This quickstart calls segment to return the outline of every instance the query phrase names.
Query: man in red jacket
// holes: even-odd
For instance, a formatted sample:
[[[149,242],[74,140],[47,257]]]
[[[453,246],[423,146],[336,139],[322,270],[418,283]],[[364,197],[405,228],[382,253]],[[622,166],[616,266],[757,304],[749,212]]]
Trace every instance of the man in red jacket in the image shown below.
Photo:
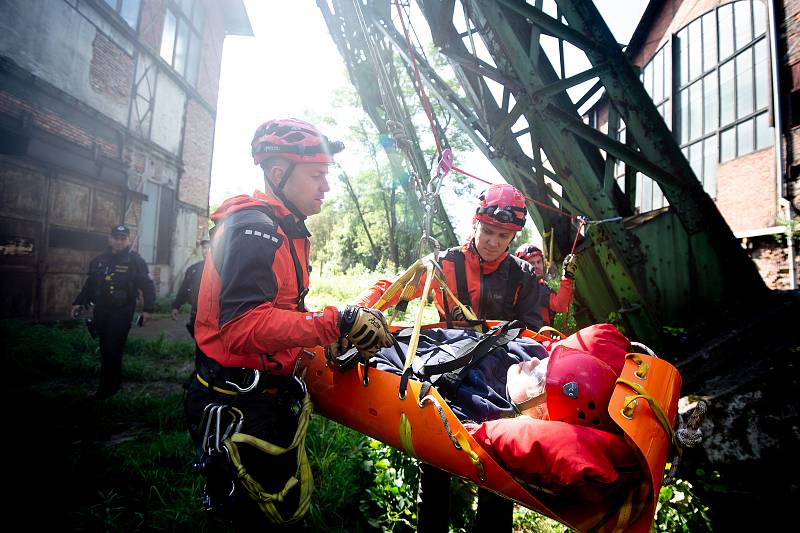
[[[548,298],[541,310],[544,325],[551,325],[554,313],[566,313],[572,301],[575,274],[577,270],[577,261],[574,254],[568,254],[565,258],[562,265],[563,271],[559,290],[555,291],[550,288],[544,278],[544,263],[542,250],[530,242],[520,246],[515,253],[516,257],[530,263],[533,267],[539,282],[548,294]]]
[[[307,311],[303,300],[308,291],[310,243],[305,218],[319,212],[328,187],[327,174],[334,154],[343,149],[343,143],[330,141],[311,124],[296,119],[268,120],[257,129],[252,144],[253,161],[263,169],[267,193],[256,191],[252,196],[242,195],[227,199],[211,217],[215,224],[211,232],[211,251],[204,264],[194,333],[200,352],[198,366],[187,387],[185,409],[191,435],[199,453],[198,466],[206,478],[206,507],[225,509],[238,525],[255,526],[266,518],[275,525],[299,522],[308,506],[311,482],[302,441],[310,407],[304,385],[295,370],[305,347],[326,346],[345,338],[367,358],[391,343],[386,321],[377,310],[348,306],[342,311],[330,306],[321,311]],[[230,444],[225,439],[238,434],[255,438],[269,445]]]
[[[523,229],[527,212],[524,196],[510,184],[494,184],[482,193],[473,220],[473,232],[463,245],[451,248],[441,253],[438,259],[448,286],[462,303],[469,306],[479,319],[520,320],[530,329],[537,330],[543,325],[540,311],[546,300],[546,294],[539,284],[531,265],[508,253],[508,247],[518,232]],[[440,469],[420,462],[420,481],[417,500],[417,530],[423,532],[448,532],[449,520],[450,475]],[[513,502],[480,488],[477,514],[473,531],[511,531],[513,523]],[[443,320],[465,320],[460,310],[433,280],[435,303]],[[388,280],[381,280],[356,298],[356,305],[374,305],[392,282]],[[420,289],[415,296],[422,295]],[[396,303],[398,296],[390,304]]]

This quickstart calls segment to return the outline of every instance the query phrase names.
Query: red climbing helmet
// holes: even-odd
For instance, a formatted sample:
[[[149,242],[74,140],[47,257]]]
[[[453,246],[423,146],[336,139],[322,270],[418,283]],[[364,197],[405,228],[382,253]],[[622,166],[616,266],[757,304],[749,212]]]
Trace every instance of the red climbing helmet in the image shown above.
[[[480,204],[473,219],[513,231],[522,231],[527,213],[524,196],[514,187],[509,184],[493,184],[479,196]]]
[[[608,414],[608,407],[618,375],[608,364],[587,352],[558,345],[551,354],[547,370],[545,386],[546,402],[550,419],[609,431],[615,427]]]
[[[332,163],[334,155],[344,149],[344,144],[338,141],[332,142],[324,135],[320,133],[314,125],[301,120],[289,118],[285,119],[269,120],[258,127],[251,143],[253,159],[256,166],[273,156],[280,156],[296,163]]]
[[[529,263],[535,256],[543,257],[543,251],[533,244],[527,243],[520,246],[516,251],[515,256]]]

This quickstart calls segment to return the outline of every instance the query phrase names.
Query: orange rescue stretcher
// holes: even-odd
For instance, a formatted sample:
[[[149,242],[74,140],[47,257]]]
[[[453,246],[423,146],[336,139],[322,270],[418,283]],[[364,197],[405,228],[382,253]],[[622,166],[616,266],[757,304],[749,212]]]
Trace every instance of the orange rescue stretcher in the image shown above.
[[[629,354],[610,401],[608,412],[623,431],[630,448],[637,453],[644,481],[631,488],[614,501],[586,502],[538,494],[522,485],[481,446],[464,427],[433,386],[428,393],[437,400],[447,420],[447,430],[439,412],[431,402],[418,403],[422,382],[409,379],[407,394],[399,398],[400,376],[373,368],[368,369],[366,383],[364,365],[359,363],[356,369],[340,371],[327,363],[323,348],[318,347],[304,356],[301,363],[311,398],[319,414],[405,452],[420,460],[491,490],[580,532],[618,532],[645,533],[651,530],[669,452],[677,450],[672,430],[676,419],[681,379],[677,370],[668,362],[646,354]],[[526,330],[523,335],[538,340],[540,334]],[[447,327],[442,324],[432,324],[423,327]]]

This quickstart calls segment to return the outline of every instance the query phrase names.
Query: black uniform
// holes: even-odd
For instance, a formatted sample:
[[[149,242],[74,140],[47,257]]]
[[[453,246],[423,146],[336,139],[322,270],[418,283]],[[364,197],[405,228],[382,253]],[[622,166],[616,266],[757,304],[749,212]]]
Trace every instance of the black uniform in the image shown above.
[[[155,285],[149,275],[147,264],[139,255],[128,248],[116,254],[109,247],[105,252],[91,261],[87,278],[82,290],[72,305],[85,305],[94,304],[93,324],[99,339],[101,355],[101,370],[100,381],[96,396],[102,398],[109,397],[117,393],[121,384],[123,350],[131,325],[140,289],[144,295],[143,312],[153,312],[155,297]]]
[[[186,269],[183,280],[172,304],[172,309],[179,309],[183,304],[188,303],[191,305],[191,312],[189,322],[186,324],[190,334],[194,339],[194,327],[197,311],[197,302],[204,265],[204,259],[193,264]]]

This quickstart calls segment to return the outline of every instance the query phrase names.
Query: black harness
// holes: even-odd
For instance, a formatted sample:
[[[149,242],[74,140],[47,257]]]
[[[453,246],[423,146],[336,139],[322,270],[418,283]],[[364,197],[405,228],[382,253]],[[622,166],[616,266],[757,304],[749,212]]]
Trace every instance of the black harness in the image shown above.
[[[514,308],[516,298],[523,275],[522,267],[513,260],[507,258],[502,262],[508,265],[507,270],[506,291],[503,303],[502,316],[488,317],[482,306],[479,310],[483,318],[507,318],[515,315]],[[466,305],[471,304],[466,272],[466,261],[464,253],[459,248],[450,248],[440,260],[453,262],[456,281],[456,293],[459,300]],[[452,318],[447,296],[443,294],[442,299],[448,326]]]

